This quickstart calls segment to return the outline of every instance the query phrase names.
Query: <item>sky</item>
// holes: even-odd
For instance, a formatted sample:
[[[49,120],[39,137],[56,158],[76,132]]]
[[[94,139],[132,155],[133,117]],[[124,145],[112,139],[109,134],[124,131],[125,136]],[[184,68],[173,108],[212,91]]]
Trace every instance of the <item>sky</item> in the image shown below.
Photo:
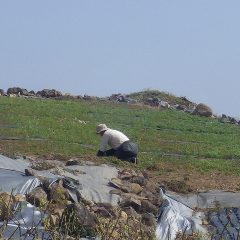
[[[217,115],[224,113],[231,116],[240,116],[240,26],[240,0],[234,0],[127,0],[43,0],[39,1],[27,0],[9,0],[0,2],[0,88],[6,90],[10,87],[18,86],[30,90],[41,90],[45,88],[55,89],[75,95],[83,95],[108,96],[114,93],[130,93],[148,89],[164,91],[179,96],[184,96],[196,103],[204,103],[210,106]]]

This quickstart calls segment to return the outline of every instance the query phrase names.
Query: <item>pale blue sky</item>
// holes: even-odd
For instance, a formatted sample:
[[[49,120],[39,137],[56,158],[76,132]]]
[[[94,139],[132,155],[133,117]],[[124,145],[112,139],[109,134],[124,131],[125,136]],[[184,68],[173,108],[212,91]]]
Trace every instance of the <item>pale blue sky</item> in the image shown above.
[[[239,101],[240,97],[240,0],[234,0],[147,0],[48,0],[6,0],[0,2],[0,88],[7,90],[8,87],[17,86],[35,90],[40,90],[44,88],[53,88],[73,94],[105,96],[115,93],[129,93],[149,88],[169,92],[179,96],[185,96],[197,103],[203,102],[211,106],[216,113],[225,113],[233,116],[240,115]]]

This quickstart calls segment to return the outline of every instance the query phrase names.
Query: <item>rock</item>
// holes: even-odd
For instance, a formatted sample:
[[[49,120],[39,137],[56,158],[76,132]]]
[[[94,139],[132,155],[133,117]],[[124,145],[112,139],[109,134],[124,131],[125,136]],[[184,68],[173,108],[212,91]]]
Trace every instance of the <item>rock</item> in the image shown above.
[[[138,194],[141,192],[142,192],[143,189],[139,184],[135,183],[130,183],[130,185],[131,193]]]
[[[28,92],[30,93],[28,94],[31,94],[33,97],[35,94],[36,93],[32,90]]]
[[[37,207],[46,205],[46,204],[48,201],[46,192],[40,187],[38,187],[34,189],[27,195],[27,201],[31,203],[32,205],[37,206]]]
[[[9,220],[9,219],[12,215],[13,211],[12,210],[14,206],[15,201],[14,196],[9,193],[5,192],[1,192],[3,193],[0,193],[0,221]]]
[[[29,93],[27,90],[28,89],[21,89],[21,90],[20,94],[26,96],[32,95],[30,94]]]
[[[113,216],[112,215],[105,207],[96,207],[92,209],[94,210],[94,212],[99,216],[108,218]]]
[[[192,114],[201,116],[210,117],[213,115],[212,109],[208,106],[204,104],[200,103],[201,104],[198,104]]]
[[[4,90],[2,89],[0,89],[0,96],[4,96],[5,94]]]
[[[120,219],[124,221],[125,222],[127,222],[128,216],[126,212],[122,211],[121,211],[120,215]]]
[[[156,220],[153,214],[149,213],[144,213],[142,216],[142,223],[148,226],[154,226],[155,228],[156,224]]]
[[[15,201],[18,202],[22,202],[26,201],[26,196],[22,194],[19,194],[15,195]]]
[[[11,87],[13,88],[8,88],[7,93],[8,95],[13,94],[14,94],[18,95],[20,93],[21,95],[22,89],[18,87]]]
[[[156,107],[160,106],[161,99],[155,97],[153,98],[147,98],[144,102],[145,105],[148,105]]]
[[[160,107],[168,109],[170,108],[170,104],[168,102],[164,101],[160,101],[160,105],[159,103]]]
[[[137,219],[141,216],[130,206],[122,208],[126,213],[128,216],[133,218]]]
[[[85,100],[89,100],[87,101],[94,100],[95,100],[95,98],[91,96],[85,94],[82,99]]]
[[[126,199],[129,198],[133,198],[139,200],[149,200],[147,198],[142,196],[131,193],[124,193],[122,192],[121,194],[122,198]]]
[[[141,201],[137,199],[134,198],[134,197],[131,197],[124,199],[120,202],[120,206],[123,207],[131,207],[136,211],[138,212],[140,210],[141,206]]]
[[[54,201],[52,202],[57,203],[63,204],[67,202],[67,200],[71,200],[71,197],[68,191],[63,187],[63,183],[62,180],[58,180],[60,181],[53,183],[50,187],[50,201]]]
[[[230,121],[229,117],[224,114],[222,114],[221,118],[219,120],[220,122],[225,123],[230,123]]]
[[[26,169],[25,170],[25,175],[28,176],[37,176],[37,175],[36,171],[32,170],[34,169],[28,168]]]
[[[76,159],[69,159],[66,163],[65,165],[68,166],[79,165],[80,164],[78,160]]]
[[[119,178],[122,180],[128,180],[132,178],[132,175],[130,174],[124,174],[126,175],[121,175]]]
[[[121,189],[121,188],[123,185],[122,181],[120,179],[116,178],[112,178],[110,182],[109,181],[109,185],[110,185],[116,188]]]
[[[84,227],[95,228],[96,224],[96,217],[87,209],[83,203],[74,203],[72,204],[67,206],[67,207],[63,214],[64,214],[65,218],[69,225],[71,224],[74,224],[77,228],[77,226],[80,228]]]
[[[7,94],[10,95],[14,94],[17,95],[21,95],[28,96],[32,95],[27,91],[27,89],[16,87],[12,87],[14,88],[10,88],[7,90]]]
[[[149,191],[154,194],[159,193],[160,186],[159,184],[152,181],[147,180],[146,184],[145,185],[145,189]]]
[[[174,104],[175,109],[178,110],[185,111],[186,109],[187,108],[183,105],[176,104],[175,106]]]
[[[61,92],[54,89],[43,89],[42,91],[38,91],[37,94],[38,95],[42,97],[49,98],[53,98],[62,96],[62,93]]]
[[[158,211],[158,208],[149,201],[147,200],[141,200],[141,206],[140,211],[144,213],[154,213],[152,214],[157,215]]]
[[[134,177],[129,181],[132,183],[136,183],[140,185],[141,186],[142,186],[146,185],[147,181],[145,178],[146,177],[136,176]]]
[[[111,194],[121,195],[121,190],[115,189],[113,189],[108,192]]]
[[[153,201],[153,200],[155,196],[156,195],[144,188],[141,194],[141,196],[146,197],[149,201]]]
[[[50,203],[48,206],[48,210],[49,218],[51,226],[55,226],[53,227],[59,226],[60,222],[60,220],[61,220],[66,207],[66,205],[56,204],[58,205]]]

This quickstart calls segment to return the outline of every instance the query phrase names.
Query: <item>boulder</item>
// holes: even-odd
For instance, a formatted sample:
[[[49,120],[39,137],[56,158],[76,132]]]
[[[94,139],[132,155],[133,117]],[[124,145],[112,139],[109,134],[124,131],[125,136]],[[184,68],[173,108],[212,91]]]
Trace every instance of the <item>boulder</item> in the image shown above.
[[[29,94],[33,96],[35,95],[35,93],[32,89],[30,92],[29,90]]]
[[[31,95],[28,91],[27,89],[16,87],[12,87],[14,88],[10,88],[7,90],[7,94],[10,95],[14,95],[12,94],[19,95],[29,96]]]
[[[27,201],[31,203],[33,205],[38,207],[41,206],[45,206],[48,201],[46,192],[40,187],[38,187],[34,189],[27,195]]]
[[[130,192],[136,194],[140,194],[138,193],[142,192],[143,189],[139,184],[135,183],[130,183]]]
[[[68,166],[79,165],[80,163],[78,159],[69,159],[66,163],[65,165]]]
[[[170,104],[168,102],[164,101],[160,101],[160,107],[168,109],[170,108]]]
[[[43,89],[42,91],[38,91],[37,94],[39,96],[47,98],[53,98],[62,96],[62,93],[61,92],[54,89]]]
[[[147,98],[144,102],[144,104],[156,107],[159,106],[160,106],[161,99],[155,97],[153,98]]]
[[[61,204],[65,204],[67,201],[72,199],[69,193],[63,186],[63,182],[64,181],[60,180],[54,183],[49,187],[50,189],[50,200],[54,202],[55,203]]]
[[[25,175],[28,176],[37,176],[37,172],[34,170],[30,168],[26,168],[28,169],[25,169]]]
[[[214,114],[213,113],[212,109],[208,106],[204,104],[200,103],[201,104],[198,104],[192,114],[201,116],[210,117]]]
[[[140,185],[140,186],[144,186],[147,182],[148,181],[144,178],[146,177],[139,176],[135,176],[129,181],[132,183],[136,183]]]
[[[186,109],[187,108],[183,105],[176,104],[175,106],[174,104],[175,109],[178,110],[185,111]]]
[[[89,100],[87,101],[94,100],[95,100],[95,98],[91,96],[85,94],[82,99],[85,100]]]
[[[140,211],[144,213],[153,213],[155,216],[158,212],[158,207],[157,207],[150,202],[151,201],[145,200],[141,200],[141,206]]]
[[[4,90],[2,89],[0,89],[0,96],[4,96],[5,94]]]
[[[141,202],[140,200],[133,197],[129,197],[124,199],[120,202],[120,205],[122,208],[131,207],[136,211],[138,212],[140,210],[141,206]]]
[[[11,87],[13,88],[8,88],[7,93],[8,95],[12,94],[16,94],[16,95],[20,93],[21,94],[22,89],[18,87]]]
[[[101,217],[106,217],[107,218],[112,217],[112,215],[110,211],[109,211],[104,207],[96,207],[93,209],[95,213],[96,214]]]
[[[126,212],[128,216],[130,216],[137,219],[139,218],[140,214],[138,214],[130,205],[129,207],[125,207],[123,208],[124,212]]]
[[[89,228],[95,228],[96,224],[96,219],[95,215],[90,212],[85,206],[83,203],[74,203],[69,205],[68,205],[63,213],[64,217],[63,219],[69,223],[65,225],[71,228],[70,224],[71,225],[72,223],[74,228],[75,227],[79,226],[79,228],[84,228],[82,227]]]
[[[155,228],[156,224],[156,220],[153,214],[149,213],[144,213],[142,216],[142,223],[148,226],[154,226]]]
[[[31,95],[28,91],[27,89],[21,89],[21,90],[20,94],[26,96],[30,96]]]

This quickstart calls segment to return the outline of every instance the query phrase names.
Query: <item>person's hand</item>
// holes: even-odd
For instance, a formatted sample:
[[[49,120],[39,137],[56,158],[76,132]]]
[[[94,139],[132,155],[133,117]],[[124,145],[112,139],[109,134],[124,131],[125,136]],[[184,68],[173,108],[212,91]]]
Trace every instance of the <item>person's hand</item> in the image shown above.
[[[99,150],[97,153],[97,156],[102,157],[100,156],[105,156],[105,152]]]

